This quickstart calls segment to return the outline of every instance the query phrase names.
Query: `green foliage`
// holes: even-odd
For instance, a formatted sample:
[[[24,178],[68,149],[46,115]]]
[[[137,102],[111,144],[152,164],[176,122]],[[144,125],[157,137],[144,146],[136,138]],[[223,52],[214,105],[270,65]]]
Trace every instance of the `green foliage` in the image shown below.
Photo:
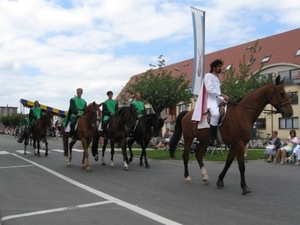
[[[150,150],[150,147],[148,151],[147,149],[147,157],[150,158],[158,160],[182,160],[182,156],[183,152],[184,151],[180,150],[175,151],[175,157],[173,158],[172,159],[169,155],[169,151],[155,150]],[[224,155],[219,152],[214,152],[213,156],[210,154],[211,152],[205,154],[203,158],[204,161],[212,161],[225,162],[228,154],[230,150],[224,151],[223,150]],[[245,157],[245,160],[254,160],[265,159],[265,150],[259,149],[261,150],[249,150],[248,153],[247,157]],[[133,150],[133,153],[135,157],[140,157],[141,153],[141,150]],[[195,154],[190,154],[189,156],[189,160],[192,161],[196,161],[196,159]],[[121,154],[121,151],[116,153]]]
[[[251,66],[256,60],[255,55],[262,49],[258,45],[257,41],[253,47],[247,51],[250,51],[250,56],[246,60],[246,56],[244,53],[242,60],[239,61],[239,73],[236,73],[236,68],[232,67],[228,70],[224,70],[223,73],[222,92],[229,96],[232,101],[235,101],[262,86],[270,82],[271,82],[272,78],[267,77],[260,74],[263,65],[262,63],[260,67],[256,73],[250,73]]]
[[[186,79],[186,74],[183,73],[178,76],[173,76],[172,71],[164,70],[165,62],[161,54],[158,58],[158,62],[157,66],[150,64],[150,69],[146,71],[143,75],[137,76],[135,78],[134,83],[128,85],[127,90],[130,94],[134,95],[134,93],[139,92],[141,93],[143,99],[147,101],[152,107],[155,113],[159,114],[166,108],[172,107],[180,103],[185,104],[189,104],[192,96],[189,87],[190,81]],[[158,67],[158,70],[153,68]]]
[[[19,124],[23,124],[24,119],[24,115],[18,114],[11,114],[9,115],[8,115],[0,117],[0,122],[2,122],[5,127],[15,127],[21,125]]]

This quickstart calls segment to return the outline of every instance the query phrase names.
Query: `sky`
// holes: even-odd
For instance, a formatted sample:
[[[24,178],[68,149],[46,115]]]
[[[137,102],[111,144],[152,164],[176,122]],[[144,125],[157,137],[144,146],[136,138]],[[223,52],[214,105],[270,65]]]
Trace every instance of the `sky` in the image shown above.
[[[157,64],[158,56],[162,55],[167,65],[194,58],[194,46],[191,10],[192,6],[205,12],[205,54],[209,53],[298,28],[300,24],[300,0],[256,0],[246,1],[226,0],[86,0],[0,0],[0,106],[9,106],[18,107],[18,112],[28,113],[28,109],[21,108],[20,99],[37,100],[42,104],[63,110],[67,110],[69,106],[69,100],[76,95],[76,89],[80,86],[83,90],[82,98],[89,103],[94,101],[101,103],[107,99],[106,93],[109,89],[114,92],[115,98],[132,76],[144,72],[150,68],[149,64]]]

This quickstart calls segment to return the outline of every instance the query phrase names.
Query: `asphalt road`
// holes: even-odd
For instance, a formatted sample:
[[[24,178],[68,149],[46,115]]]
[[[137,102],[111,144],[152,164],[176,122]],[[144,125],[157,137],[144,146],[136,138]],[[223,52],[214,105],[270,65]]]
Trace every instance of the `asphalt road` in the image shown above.
[[[107,166],[101,166],[100,161],[96,162],[90,155],[91,174],[81,170],[81,163],[82,153],[76,143],[71,168],[67,168],[66,160],[62,152],[62,140],[49,140],[50,153],[46,158],[43,153],[40,158],[33,155],[31,146],[28,147],[28,154],[23,156],[23,145],[17,143],[13,136],[0,135],[0,216],[3,225],[14,225],[83,224],[128,224],[132,225],[149,224],[242,224],[246,225],[263,224],[299,224],[300,218],[299,190],[300,184],[300,167],[291,164],[275,165],[262,161],[246,162],[246,181],[252,192],[252,196],[243,196],[239,183],[239,174],[236,161],[230,168],[224,180],[225,188],[220,190],[215,185],[217,178],[225,163],[204,162],[210,178],[210,185],[205,185],[202,181],[198,164],[194,161],[189,164],[190,174],[194,184],[186,184],[183,175],[183,161],[163,161],[149,160],[151,168],[147,169],[138,165],[139,161],[136,157],[129,167],[129,171],[124,171],[121,155],[115,155],[115,169],[111,169]],[[109,163],[110,155],[106,154],[106,163]]]

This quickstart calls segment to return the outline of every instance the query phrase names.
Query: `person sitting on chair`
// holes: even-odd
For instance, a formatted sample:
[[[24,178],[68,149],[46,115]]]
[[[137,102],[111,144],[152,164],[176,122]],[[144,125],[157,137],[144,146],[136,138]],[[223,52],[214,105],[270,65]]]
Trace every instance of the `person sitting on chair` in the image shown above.
[[[81,97],[83,93],[83,89],[81,88],[77,88],[76,93],[77,91],[77,96],[74,97],[70,99],[70,104],[68,112],[68,116],[67,121],[70,121],[70,133],[72,137],[72,140],[77,140],[75,129],[75,126],[79,117],[83,115],[85,109],[87,104],[85,100],[81,98]]]
[[[103,107],[102,110],[103,117],[102,118],[102,122],[101,126],[103,131],[103,138],[106,139],[107,133],[107,126],[109,121],[111,117],[112,116],[117,114],[118,110],[118,101],[117,101],[113,99],[112,100],[113,94],[112,90],[107,92],[108,99],[103,102],[102,107]]]
[[[133,127],[131,132],[129,136],[131,138],[133,138],[134,135],[133,134],[134,131],[139,119],[147,114],[144,104],[141,100],[141,95],[140,93],[136,93],[135,96],[135,100],[130,104],[133,105],[136,110],[137,114],[136,122],[133,125]]]
[[[272,133],[272,137],[267,141],[269,141],[267,146],[266,147],[266,155],[268,155],[268,159],[267,162],[271,162],[272,158],[272,156],[276,154],[276,151],[280,148],[281,144],[281,142],[280,138],[277,137],[278,133],[277,131],[273,131]]]
[[[220,87],[220,81],[217,75],[222,72],[223,62],[218,59],[213,61],[210,65],[210,73],[205,74],[200,90],[199,94],[199,98],[197,101],[195,109],[192,117],[192,121],[196,122],[201,120],[202,113],[206,113],[206,109],[210,111],[211,116],[210,125],[210,133],[211,137],[209,145],[211,146],[220,147],[220,144],[217,139],[217,132],[219,117],[220,117],[219,110],[219,105],[222,101],[229,102],[229,97],[221,92]],[[203,103],[206,104],[203,108]]]
[[[284,145],[280,147],[280,148],[277,152],[275,156],[274,163],[275,164],[276,164],[279,157],[281,154],[281,165],[284,164],[287,152],[290,152],[294,146],[295,145],[297,144],[298,140],[297,135],[296,137],[296,132],[293,128],[291,131],[290,129],[290,135],[284,143]]]

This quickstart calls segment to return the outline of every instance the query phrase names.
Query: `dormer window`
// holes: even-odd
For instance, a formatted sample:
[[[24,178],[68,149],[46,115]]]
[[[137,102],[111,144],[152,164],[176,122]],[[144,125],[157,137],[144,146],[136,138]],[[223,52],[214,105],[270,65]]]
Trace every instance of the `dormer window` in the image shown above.
[[[265,63],[268,62],[271,56],[266,56],[262,59],[261,63]]]
[[[232,64],[229,64],[226,68],[225,70],[229,70],[232,66]]]

